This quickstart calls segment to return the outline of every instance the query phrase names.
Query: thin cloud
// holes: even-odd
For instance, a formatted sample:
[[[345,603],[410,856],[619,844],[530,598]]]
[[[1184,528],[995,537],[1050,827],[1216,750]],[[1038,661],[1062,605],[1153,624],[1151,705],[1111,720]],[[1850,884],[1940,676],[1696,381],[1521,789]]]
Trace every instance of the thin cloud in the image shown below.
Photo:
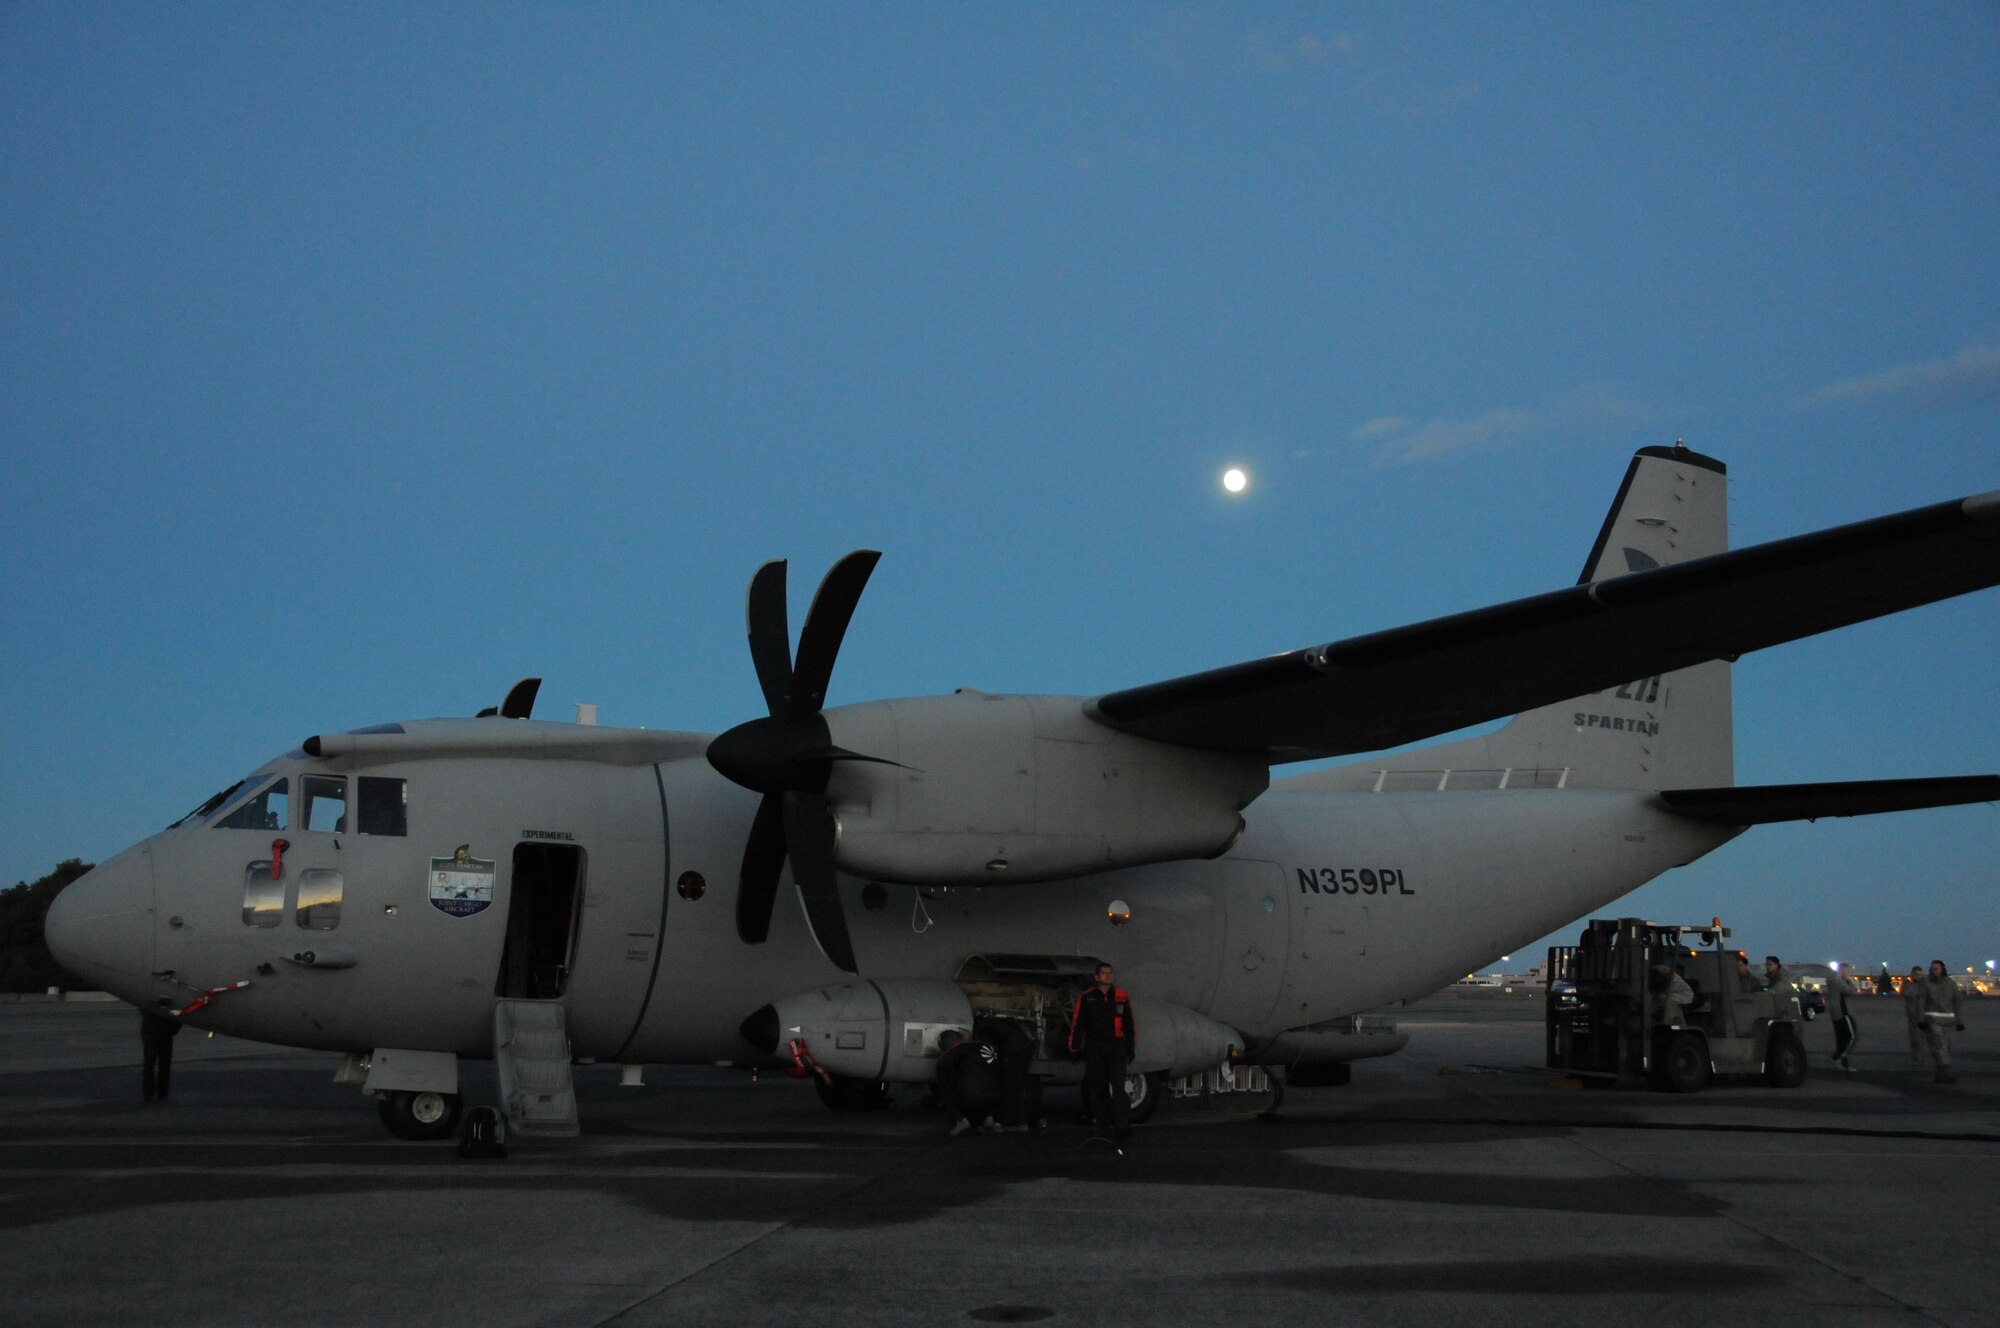
[[[1278,26],[1266,25],[1252,30],[1242,38],[1244,55],[1254,64],[1274,73],[1301,67],[1324,66],[1337,60],[1352,61],[1360,42],[1351,34],[1341,33],[1325,36],[1312,32],[1293,32]]]
[[[1377,465],[1411,464],[1455,453],[1486,450],[1518,441],[1537,426],[1537,417],[1529,412],[1506,408],[1496,408],[1471,419],[1429,421],[1390,441],[1376,454]]]
[[[1248,32],[1242,40],[1243,57],[1250,67],[1273,76],[1311,76],[1409,126],[1446,119],[1465,104],[1483,97],[1483,84],[1476,78],[1450,78],[1449,66],[1423,50],[1387,50],[1358,33],[1340,32],[1329,34],[1295,30],[1285,25],[1263,25]]]
[[[1349,436],[1353,441],[1366,441],[1401,432],[1411,427],[1411,421],[1401,416],[1385,415],[1369,420],[1351,432]]]
[[[1658,416],[1652,407],[1599,386],[1583,386],[1558,393],[1538,408],[1498,407],[1464,418],[1435,418],[1418,423],[1401,416],[1385,415],[1367,421],[1348,434],[1352,442],[1376,444],[1372,460],[1377,468],[1416,464],[1446,457],[1573,437],[1597,440],[1630,436],[1651,424]]]
[[[1902,366],[1868,376],[1838,382],[1815,391],[1798,403],[1800,409],[1828,402],[1886,398],[1920,411],[1931,411],[1964,405],[2000,403],[2000,346],[1968,348],[1947,359]]]

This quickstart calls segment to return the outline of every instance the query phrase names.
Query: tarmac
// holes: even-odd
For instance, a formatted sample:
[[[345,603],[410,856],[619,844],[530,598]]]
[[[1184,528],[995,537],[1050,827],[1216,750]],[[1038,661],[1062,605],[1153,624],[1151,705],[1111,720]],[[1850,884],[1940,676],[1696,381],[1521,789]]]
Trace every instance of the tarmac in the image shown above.
[[[1813,1074],[1799,1090],[1730,1083],[1685,1098],[1638,1090],[1586,1091],[1542,1071],[1541,1001],[1441,997],[1392,1012],[1414,1036],[1401,1055],[1358,1064],[1349,1087],[1290,1091],[1277,1121],[1259,1120],[1267,1096],[1171,1100],[1117,1152],[1076,1123],[1072,1091],[1051,1095],[1048,1132],[947,1138],[943,1119],[907,1089],[893,1112],[831,1114],[801,1082],[734,1069],[649,1067],[644,1087],[620,1087],[617,1066],[578,1070],[585,1134],[574,1140],[511,1139],[507,1160],[461,1160],[452,1145],[393,1141],[357,1089],[331,1083],[336,1058],[187,1032],[178,1041],[171,1103],[140,1105],[136,1014],[120,1004],[0,1004],[0,1320],[11,1325],[645,1325],[1290,1324],[1777,1325],[1992,1324],[2000,1295],[2000,1000],[1969,1002],[1955,1086],[1910,1068],[1899,1001],[1861,1001],[1857,1074],[1830,1069],[1831,1031],[1808,1027]],[[494,1101],[490,1066],[470,1066],[468,1101]]]

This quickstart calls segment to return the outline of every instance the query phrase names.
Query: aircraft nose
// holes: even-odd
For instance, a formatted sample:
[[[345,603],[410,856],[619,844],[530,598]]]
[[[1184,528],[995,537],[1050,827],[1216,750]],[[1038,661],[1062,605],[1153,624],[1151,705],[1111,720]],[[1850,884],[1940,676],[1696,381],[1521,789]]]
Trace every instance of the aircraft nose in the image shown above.
[[[153,969],[154,921],[153,876],[151,854],[142,845],[99,866],[65,888],[50,905],[44,926],[45,939],[56,960],[73,975],[111,991],[144,986]]]

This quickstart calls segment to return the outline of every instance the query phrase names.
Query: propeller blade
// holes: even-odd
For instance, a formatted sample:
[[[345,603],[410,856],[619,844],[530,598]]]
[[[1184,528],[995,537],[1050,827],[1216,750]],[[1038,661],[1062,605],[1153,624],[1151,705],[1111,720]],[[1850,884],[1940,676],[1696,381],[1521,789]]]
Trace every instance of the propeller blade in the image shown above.
[[[791,680],[793,704],[801,714],[817,713],[823,704],[834,662],[861,593],[881,556],[878,551],[864,549],[849,553],[830,569],[815,595],[800,636],[797,657]]]
[[[754,667],[771,717],[789,717],[792,712],[794,692],[793,670],[786,598],[786,561],[776,559],[761,566],[750,584],[746,606],[748,638]]]
[[[521,679],[511,688],[499,709],[500,716],[510,718],[530,718],[542,679],[530,677]]]
[[[821,711],[834,662],[858,601],[881,554],[858,549],[839,560],[820,583],[802,628],[796,658],[791,648],[786,597],[786,562],[767,561],[753,577],[746,601],[747,636],[769,717],[740,724],[715,738],[706,749],[710,765],[735,783],[763,793],[745,845],[736,906],[737,931],[746,944],[762,944],[768,939],[774,903],[787,857],[815,940],[830,961],[850,974],[858,971],[834,872],[838,827],[824,792],[835,760],[899,764],[835,746]]]
[[[740,939],[749,944],[763,944],[768,938],[772,912],[787,851],[784,796],[775,792],[766,795],[761,801],[750,830],[742,862],[736,906],[736,922]]]
[[[828,799],[822,794],[797,794],[785,799],[785,835],[791,851],[792,873],[798,884],[810,929],[823,952],[834,965],[852,974],[858,970],[833,869],[837,830]]]

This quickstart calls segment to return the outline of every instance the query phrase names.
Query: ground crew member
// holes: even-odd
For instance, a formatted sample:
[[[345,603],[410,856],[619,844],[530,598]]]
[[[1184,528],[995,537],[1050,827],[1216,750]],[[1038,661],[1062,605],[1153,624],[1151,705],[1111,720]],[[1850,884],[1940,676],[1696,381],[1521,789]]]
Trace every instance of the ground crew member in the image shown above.
[[[1006,1131],[1026,1132],[1039,1116],[1039,1092],[1030,1074],[1035,1050],[1034,1041],[1014,1018],[975,1018],[975,1034],[990,1042],[998,1051],[1001,1087],[998,1115],[1001,1128]]]
[[[1925,1038],[1936,1065],[1935,1083],[1953,1083],[1958,1078],[1950,1062],[1950,1043],[1953,1032],[1961,1025],[1962,990],[1952,980],[1942,960],[1934,960],[1922,984],[1921,1013]]]
[[[1832,1023],[1835,1044],[1833,1056],[1833,1063],[1843,1070],[1852,1072],[1853,1068],[1849,1059],[1858,1031],[1858,1025],[1851,1011],[1849,998],[1858,994],[1853,982],[1837,969],[1832,969],[1824,985],[1828,1016]]]
[[[977,1120],[983,1130],[995,1131],[999,1128],[992,1114],[1001,1099],[1000,1054],[992,1043],[981,1038],[969,1037],[959,1030],[950,1029],[940,1034],[938,1042],[941,1052],[937,1073],[938,1099],[953,1121],[950,1132],[954,1136],[967,1132]]]
[[[1776,955],[1766,955],[1764,963],[1763,989],[1783,996],[1794,994],[1794,987],[1789,975],[1784,969]]]
[[[144,1102],[165,1101],[168,1096],[173,1050],[173,1039],[180,1033],[182,1025],[178,1021],[151,1010],[141,1010],[142,1062],[142,1089]]]
[[[1651,974],[1654,987],[1660,994],[1659,1019],[1662,1024],[1677,1027],[1686,1025],[1687,1012],[1694,999],[1693,989],[1681,972],[1663,965],[1656,965]]]
[[[1909,1049],[1913,1068],[1921,1068],[1925,1061],[1926,1051],[1922,1017],[1923,985],[1926,973],[1922,966],[1912,966],[1902,983],[1900,995],[1904,1003],[1908,1032]]]
[[[1105,962],[1096,968],[1095,983],[1078,997],[1072,1012],[1069,1050],[1082,1053],[1085,1063],[1085,1087],[1094,1126],[1116,1140],[1129,1133],[1129,1101],[1123,1088],[1129,1063],[1136,1054],[1136,1029],[1127,992],[1115,985],[1113,966]]]

